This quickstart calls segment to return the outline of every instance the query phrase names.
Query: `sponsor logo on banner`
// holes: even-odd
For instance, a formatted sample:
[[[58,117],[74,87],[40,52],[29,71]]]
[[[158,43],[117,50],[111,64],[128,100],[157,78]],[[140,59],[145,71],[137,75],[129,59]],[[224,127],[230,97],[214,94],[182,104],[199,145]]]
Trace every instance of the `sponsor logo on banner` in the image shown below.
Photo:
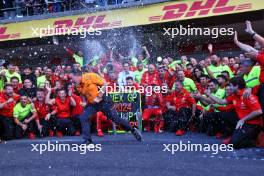
[[[0,27],[0,40],[14,39],[19,38],[20,38],[20,33],[9,34],[7,31],[7,27]]]
[[[105,19],[106,15],[101,15],[97,16],[92,16],[84,17],[80,17],[75,20],[70,19],[62,20],[58,20],[54,22],[54,26],[55,26],[58,28],[80,28],[80,27],[88,29],[91,28],[98,29],[103,29],[111,27],[117,27],[122,26],[122,21],[114,21],[110,23],[111,22],[105,22]]]
[[[160,21],[173,20],[189,18],[197,17],[201,17],[209,15],[210,12],[214,15],[218,15],[227,13],[231,13],[235,11],[241,11],[248,10],[252,8],[252,4],[250,3],[246,3],[237,5],[233,5],[231,6],[227,4],[232,0],[199,0],[201,1],[196,1],[190,4],[191,3],[185,2],[178,2],[174,4],[168,5],[163,7],[164,14],[163,15],[153,16],[149,17],[149,21]]]
[[[110,11],[103,11],[85,14],[87,13],[77,15],[51,18],[38,20],[27,21],[19,22],[0,24],[0,41],[35,38],[44,36],[63,35],[75,35],[84,34],[95,31],[124,27],[153,24],[154,23],[159,23],[192,19],[217,16],[228,14],[234,14],[244,12],[260,10],[264,10],[264,3],[259,0],[190,0],[186,1],[180,0],[178,1],[172,1],[137,7],[126,8],[109,10]]]
[[[56,20],[53,24],[54,28],[57,29],[67,29],[71,31],[72,32],[74,32],[79,29],[80,30],[87,29],[85,30],[94,29],[107,29],[117,27],[121,27],[122,25],[122,21],[120,21],[106,22],[105,17],[106,19],[106,15],[97,15],[99,16],[94,15],[96,16],[80,17],[76,19],[66,19],[60,20],[62,19]],[[43,30],[42,32],[43,34],[48,36],[48,35],[52,34],[52,31],[47,31]]]

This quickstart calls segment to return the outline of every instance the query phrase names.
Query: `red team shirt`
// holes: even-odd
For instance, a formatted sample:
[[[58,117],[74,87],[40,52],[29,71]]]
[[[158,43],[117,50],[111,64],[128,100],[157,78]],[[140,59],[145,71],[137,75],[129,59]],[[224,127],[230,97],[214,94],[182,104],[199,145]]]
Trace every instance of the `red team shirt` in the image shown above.
[[[204,94],[206,89],[207,89],[207,84],[206,86],[202,86],[200,83],[196,83],[196,85],[198,92],[201,92],[199,93]]]
[[[7,118],[12,118],[13,116],[13,109],[18,101],[19,101],[19,95],[14,94],[12,98],[11,96],[12,99],[13,97],[14,101],[10,103],[9,103],[3,107],[0,111],[0,116],[9,117]],[[1,95],[0,93],[0,103],[3,103],[7,101],[10,97],[7,97],[3,92]]]
[[[107,75],[109,74],[104,74],[104,80],[106,81],[107,85],[107,90],[108,88],[107,92],[110,92],[112,87],[112,91],[114,88],[115,85],[117,88],[118,84],[117,86],[117,80],[116,79],[112,79]]]
[[[63,103],[59,98],[55,98],[55,105],[57,112],[56,116],[59,118],[63,119],[68,118],[71,116],[71,110],[70,101],[70,97],[67,97]]]
[[[191,74],[193,73],[187,70],[184,70],[184,73],[187,78],[194,79],[193,75]]]
[[[162,95],[157,93],[153,93],[151,96],[146,96],[145,99],[145,105],[148,106],[159,106],[161,108],[163,106],[163,102]]]
[[[74,94],[72,96],[76,103],[76,106],[72,108],[71,115],[73,117],[79,115],[83,112],[83,106],[81,105],[82,103],[82,98],[81,97]]]
[[[257,61],[259,64],[261,68],[260,78],[260,82],[263,83],[264,83],[264,52],[262,51],[263,52],[259,52],[259,53],[256,59],[257,59]]]
[[[45,103],[40,103],[39,101],[35,101],[34,104],[35,108],[37,112],[38,117],[37,115],[37,117],[40,119],[44,119],[49,112],[50,114],[51,107]]]
[[[161,81],[162,84],[166,84],[169,85],[170,83],[171,76],[170,75],[168,71],[166,71],[164,75],[160,75],[159,77]]]
[[[21,83],[20,82],[16,88],[13,87],[13,89],[14,93],[18,94],[18,91],[23,88],[23,84]]]
[[[157,85],[161,85],[162,81],[160,80],[158,72],[156,70],[152,73],[146,72],[143,73],[141,81],[141,85],[146,86]]]
[[[243,98],[243,94],[244,90],[239,91],[239,95],[234,94],[226,98],[227,102],[234,105],[234,108],[240,120],[244,118],[252,112],[261,109],[257,96],[251,94],[249,98]],[[245,123],[255,125],[262,125],[262,121],[261,116],[253,119],[245,122]]]
[[[54,74],[52,74],[48,79],[49,82],[50,80],[50,84],[53,86],[55,86],[55,82],[60,80],[60,78]]]
[[[192,107],[193,104],[197,104],[196,103],[194,98],[192,98],[190,93],[184,89],[183,89],[179,92],[175,92],[177,91],[172,92],[170,96],[167,98],[168,102],[169,102],[173,105],[174,105],[177,111],[179,111],[180,108],[188,108]]]

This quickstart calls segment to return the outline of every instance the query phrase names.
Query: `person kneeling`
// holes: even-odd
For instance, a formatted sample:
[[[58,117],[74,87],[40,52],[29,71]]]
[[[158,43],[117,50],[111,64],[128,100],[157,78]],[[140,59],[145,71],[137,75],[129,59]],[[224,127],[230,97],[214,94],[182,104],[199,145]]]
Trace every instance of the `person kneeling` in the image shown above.
[[[13,115],[16,126],[15,127],[15,137],[19,139],[24,137],[27,134],[30,139],[34,139],[35,138],[35,134],[37,130],[37,126],[35,122],[35,117],[36,119],[37,115],[36,111],[34,107],[34,104],[29,102],[28,97],[24,95],[21,95],[20,100],[20,102],[16,104],[13,111]]]
[[[159,133],[163,132],[164,121],[162,115],[162,102],[163,104],[162,95],[159,93],[154,93],[154,90],[151,96],[147,96],[145,97],[145,101],[146,109],[144,109],[142,116],[143,122],[145,127],[145,131],[148,132],[150,131],[150,120],[151,116],[154,116],[154,131],[155,133]]]
[[[233,147],[237,149],[237,148],[250,147],[255,145],[256,138],[260,132],[262,124],[262,120],[261,115],[263,114],[258,98],[254,95],[251,94],[245,97],[245,86],[246,84],[243,78],[239,77],[235,77],[230,80],[230,85],[233,91],[232,95],[224,99],[219,99],[211,94],[209,97],[214,101],[219,104],[233,104],[235,109],[236,115],[230,116],[229,118],[225,117],[221,119],[224,123],[229,124],[233,128],[233,132],[229,140],[225,140],[225,143],[233,144]]]
[[[55,110],[51,111],[51,106],[45,103],[45,94],[44,89],[39,89],[38,88],[37,93],[36,101],[34,101],[34,105],[36,109],[37,114],[37,118],[35,120],[39,129],[38,128],[40,137],[44,137],[48,136],[53,137],[54,133],[54,115],[56,112]]]
[[[60,137],[64,136],[63,135],[63,133],[71,136],[75,134],[76,131],[73,123],[71,120],[71,107],[75,107],[76,105],[76,103],[73,97],[72,96],[72,91],[68,91],[68,97],[65,90],[63,89],[62,89],[58,91],[58,95],[56,98],[52,99],[50,99],[51,90],[52,89],[47,87],[48,92],[46,96],[46,103],[50,105],[55,106],[56,115],[55,122],[56,120],[55,124],[57,132],[57,136]]]
[[[179,81],[175,81],[175,91],[171,93],[166,104],[168,110],[172,112],[174,117],[172,124],[168,124],[173,126],[172,128],[176,129],[176,136],[180,136],[184,135],[187,128],[191,119],[194,118],[196,109],[196,104],[195,99],[191,97],[190,93],[183,88],[183,83]]]

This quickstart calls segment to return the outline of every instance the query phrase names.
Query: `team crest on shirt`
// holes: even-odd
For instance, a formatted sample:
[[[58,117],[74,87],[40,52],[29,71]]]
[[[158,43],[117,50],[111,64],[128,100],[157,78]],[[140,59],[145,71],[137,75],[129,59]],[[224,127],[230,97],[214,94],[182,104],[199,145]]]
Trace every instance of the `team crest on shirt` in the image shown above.
[[[246,106],[244,102],[242,102],[240,106],[242,110],[243,109],[246,109]]]

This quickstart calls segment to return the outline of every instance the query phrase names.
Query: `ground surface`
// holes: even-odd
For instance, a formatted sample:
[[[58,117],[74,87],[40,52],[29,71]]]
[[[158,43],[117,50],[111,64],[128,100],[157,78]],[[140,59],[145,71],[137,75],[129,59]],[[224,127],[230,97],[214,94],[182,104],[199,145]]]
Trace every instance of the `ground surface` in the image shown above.
[[[259,149],[255,148],[232,151],[233,152],[221,152],[212,155],[213,151],[209,152],[177,152],[173,155],[167,151],[163,151],[165,148],[163,144],[171,144],[190,143],[203,144],[207,143],[212,145],[216,143],[220,143],[220,141],[206,136],[202,134],[196,134],[190,133],[185,136],[177,137],[171,133],[160,134],[158,135],[150,133],[149,134],[143,133],[144,142],[140,143],[134,140],[134,138],[129,134],[108,135],[103,138],[94,137],[94,142],[101,145],[103,151],[97,152],[89,152],[80,155],[81,151],[47,152],[40,154],[36,151],[30,151],[34,149],[31,144],[48,144],[49,141],[54,144],[70,144],[72,145],[80,143],[81,137],[48,138],[33,140],[15,140],[0,144],[0,176],[79,176],[102,176],[106,175],[113,176],[133,176],[138,175],[145,176],[164,176],[168,175],[179,176],[213,176],[259,176],[264,175],[264,149]]]

